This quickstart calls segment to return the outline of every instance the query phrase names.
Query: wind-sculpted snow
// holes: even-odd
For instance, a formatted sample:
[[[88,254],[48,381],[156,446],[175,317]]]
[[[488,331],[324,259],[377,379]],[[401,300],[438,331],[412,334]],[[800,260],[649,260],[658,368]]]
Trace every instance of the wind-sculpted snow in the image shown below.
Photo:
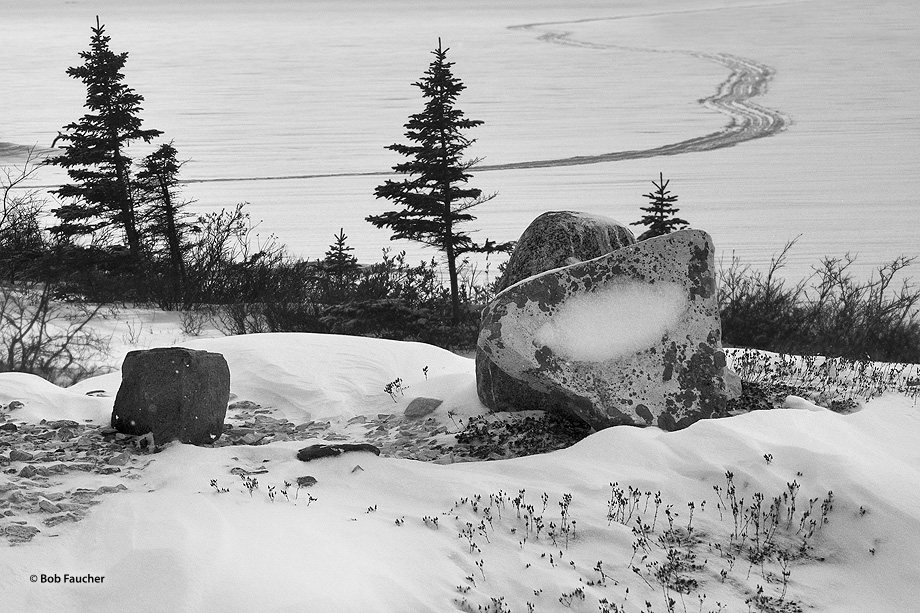
[[[673,53],[686,55],[723,65],[731,71],[729,77],[721,83],[716,93],[699,101],[705,107],[729,116],[730,121],[723,129],[709,134],[653,148],[562,158],[510,163],[477,167],[478,171],[568,166],[672,155],[730,147],[745,141],[774,135],[786,129],[791,120],[779,112],[756,104],[751,99],[766,92],[767,84],[775,72],[771,68],[751,60],[728,54],[717,54],[678,50],[671,51],[589,42],[573,38],[572,32],[547,28],[568,24],[624,18],[617,17],[569,22],[551,22],[520,25],[510,28],[529,31],[549,30],[538,36],[539,40],[550,43],[604,50],[619,50],[658,53]]]

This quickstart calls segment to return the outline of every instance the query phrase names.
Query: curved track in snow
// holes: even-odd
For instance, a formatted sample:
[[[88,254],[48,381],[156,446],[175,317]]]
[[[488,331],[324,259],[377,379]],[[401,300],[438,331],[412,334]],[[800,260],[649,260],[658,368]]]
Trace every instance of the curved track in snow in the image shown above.
[[[786,129],[791,122],[783,113],[755,104],[751,99],[766,92],[767,85],[774,73],[771,68],[751,60],[728,54],[716,54],[687,51],[667,51],[588,42],[573,38],[571,32],[552,29],[557,26],[594,21],[627,19],[625,16],[562,22],[551,22],[520,25],[510,28],[531,31],[547,30],[537,38],[549,43],[598,49],[622,50],[655,53],[672,53],[686,55],[720,64],[731,71],[728,78],[719,85],[717,93],[699,101],[703,106],[728,116],[730,122],[719,131],[674,143],[648,149],[623,151],[582,156],[479,166],[477,171],[570,166],[698,152],[734,146],[742,142],[774,135]]]
[[[728,116],[730,120],[721,130],[697,137],[648,149],[622,151],[580,156],[476,166],[475,172],[572,166],[699,152],[729,147],[748,141],[774,135],[786,129],[792,121],[780,112],[755,104],[751,99],[765,93],[775,70],[752,60],[724,53],[716,54],[690,51],[629,47],[619,45],[594,43],[573,38],[572,32],[555,29],[559,26],[596,21],[621,20],[654,15],[630,16],[588,19],[574,21],[537,23],[512,26],[508,29],[543,32],[537,38],[548,43],[605,50],[623,50],[636,52],[681,54],[720,64],[729,70],[730,74],[718,87],[716,93],[698,101],[705,107]],[[364,176],[389,176],[393,172],[365,172],[361,173],[336,173],[289,176],[190,180],[187,182],[202,182],[299,179]],[[682,12],[699,12],[691,10]]]
[[[18,162],[26,158],[30,155],[41,155],[52,151],[47,149],[40,149],[36,147],[31,147],[9,142],[0,142],[0,160],[10,160]]]
[[[730,120],[723,128],[715,132],[673,143],[647,149],[632,150],[559,158],[476,166],[476,172],[572,166],[700,152],[729,147],[751,140],[772,136],[786,129],[792,121],[780,112],[755,104],[751,99],[764,94],[774,73],[773,69],[756,61],[725,53],[705,53],[686,50],[666,50],[589,42],[574,38],[573,33],[560,28],[573,24],[602,21],[624,20],[676,13],[674,12],[584,19],[571,21],[547,22],[510,26],[509,29],[539,33],[538,39],[547,43],[595,49],[653,53],[681,54],[716,63],[728,69],[731,73],[718,87],[716,93],[699,101],[703,106],[727,116]],[[181,183],[201,183],[286,180],[370,176],[391,176],[393,171],[371,171],[365,172],[323,173],[288,175],[187,179]],[[9,143],[0,143],[0,153],[5,149],[7,154],[17,153],[20,146]],[[720,9],[690,9],[679,13],[701,12]]]
[[[755,104],[751,99],[765,93],[774,72],[770,67],[748,59],[728,54],[717,54],[688,51],[670,51],[599,44],[574,39],[570,32],[550,30],[540,35],[538,39],[551,43],[601,49],[611,49],[658,53],[673,53],[686,55],[719,64],[730,70],[729,77],[718,86],[716,93],[699,101],[703,106],[728,116],[730,120],[721,130],[697,137],[648,149],[622,151],[590,155],[475,166],[475,172],[572,166],[699,152],[729,147],[751,140],[772,136],[786,129],[792,121],[780,112]],[[187,182],[215,182],[300,179],[367,176],[389,176],[393,172],[365,172],[361,173],[336,173],[286,176],[187,180]],[[567,22],[542,23],[514,26],[510,29],[537,30],[545,27],[590,21],[626,18],[617,17]]]

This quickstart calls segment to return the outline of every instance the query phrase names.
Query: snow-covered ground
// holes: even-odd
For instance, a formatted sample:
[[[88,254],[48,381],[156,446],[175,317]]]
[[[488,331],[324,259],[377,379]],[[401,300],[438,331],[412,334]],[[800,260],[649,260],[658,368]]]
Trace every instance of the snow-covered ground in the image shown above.
[[[95,451],[102,463],[92,470],[53,470],[27,478],[18,475],[24,467],[67,463],[74,446],[30,462],[13,461],[0,477],[0,510],[17,509],[0,523],[5,528],[18,521],[41,529],[29,541],[0,549],[4,609],[12,611],[606,611],[666,611],[665,597],[674,597],[678,611],[746,611],[759,585],[774,605],[783,591],[782,569],[774,556],[761,565],[748,561],[755,534],[750,524],[743,551],[731,563],[734,523],[729,486],[734,484],[740,520],[762,492],[761,523],[770,524],[768,510],[775,496],[783,497],[771,542],[791,555],[783,611],[909,611],[920,601],[920,415],[914,401],[892,394],[874,400],[854,414],[840,415],[792,397],[782,409],[700,422],[680,432],[620,427],[596,433],[567,449],[517,459],[449,464],[448,446],[458,422],[484,412],[476,397],[473,361],[427,345],[341,336],[274,334],[189,340],[161,318],[150,327],[148,346],[175,343],[224,353],[232,370],[232,399],[262,406],[255,419],[320,424],[315,437],[248,445],[207,448],[173,444],[153,455],[112,443]],[[119,376],[117,371],[62,390],[28,374],[0,374],[0,404],[24,403],[5,415],[23,433],[42,431],[41,420],[72,420],[88,431],[107,422]],[[372,440],[370,424],[394,420],[405,434],[380,455],[357,453],[305,463],[294,458],[298,449],[321,441]],[[419,430],[401,416],[416,395],[445,400]],[[443,445],[435,462],[400,459],[399,448],[431,445],[426,427]],[[48,522],[58,507],[90,496],[98,503],[86,508],[81,521]],[[687,595],[661,588],[669,548],[680,563],[669,580],[691,586]],[[401,377],[403,394],[387,395],[383,386]],[[29,439],[47,448],[60,444],[54,429],[48,439]],[[67,583],[64,577],[105,577],[98,583]],[[634,502],[617,501],[612,484],[630,501],[630,486],[640,492]],[[637,517],[647,526],[647,541],[636,536]],[[314,476],[315,486],[297,489],[297,479]],[[243,477],[247,473],[259,483],[250,495]],[[831,509],[821,512],[832,490]]]

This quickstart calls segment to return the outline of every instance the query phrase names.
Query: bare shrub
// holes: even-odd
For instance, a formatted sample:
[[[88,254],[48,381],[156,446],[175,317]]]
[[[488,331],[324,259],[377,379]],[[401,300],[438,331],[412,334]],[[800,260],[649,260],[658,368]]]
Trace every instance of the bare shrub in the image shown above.
[[[820,348],[822,354],[857,359],[866,358],[879,361],[920,363],[920,289],[913,284],[910,278],[903,279],[900,287],[894,287],[893,282],[900,272],[916,259],[902,256],[876,269],[876,274],[866,282],[858,282],[849,271],[856,258],[847,255],[842,258],[824,258],[816,272],[816,281],[808,294],[807,303],[813,315],[812,323],[813,351]]]
[[[142,339],[144,326],[142,321],[134,317],[131,321],[125,321],[126,331],[122,336],[123,342],[127,345],[136,347],[140,345]]]
[[[212,319],[213,314],[209,309],[201,308],[187,309],[180,312],[180,329],[183,334],[187,336],[199,336],[205,325]]]
[[[41,220],[46,202],[37,190],[24,189],[23,184],[34,175],[39,167],[35,159],[33,151],[30,150],[22,167],[0,167],[0,272],[11,283],[28,270],[47,248],[48,244],[47,236],[42,226]]]
[[[249,216],[244,210],[245,203],[236,206],[232,211],[223,210],[199,218],[196,237],[187,255],[187,269],[189,294],[185,301],[186,308],[216,302],[226,297],[229,287],[229,277],[234,266],[248,259],[250,254],[250,244],[249,237],[252,227]]]
[[[786,254],[794,244],[794,240],[786,244],[778,256],[773,257],[766,272],[752,269],[749,265],[743,265],[738,257],[733,256],[729,265],[725,267],[720,261],[719,272],[719,297],[722,325],[723,340],[728,344],[746,347],[783,351],[791,346],[807,326],[808,314],[803,307],[804,290],[809,278],[789,287],[778,273],[785,263]]]
[[[809,277],[791,285],[779,275],[788,251],[796,242],[791,240],[771,263],[766,272],[753,270],[733,256],[730,265],[719,269],[720,285],[719,292],[723,337],[726,344],[800,355],[821,355],[859,360],[919,363],[920,359],[920,290],[909,277],[902,280],[900,287],[895,288],[894,281],[914,259],[902,256],[878,268],[868,281],[859,281],[849,272],[855,258],[849,255],[839,258],[825,257]]]
[[[60,385],[68,385],[99,372],[93,365],[107,349],[107,341],[89,326],[101,311],[100,305],[59,303],[53,300],[53,288],[48,284],[26,283],[0,286],[0,371],[13,371],[33,373]]]
[[[213,309],[213,321],[217,328],[225,335],[238,335],[271,332],[262,313],[265,306],[259,303],[237,302],[220,305],[216,305]]]

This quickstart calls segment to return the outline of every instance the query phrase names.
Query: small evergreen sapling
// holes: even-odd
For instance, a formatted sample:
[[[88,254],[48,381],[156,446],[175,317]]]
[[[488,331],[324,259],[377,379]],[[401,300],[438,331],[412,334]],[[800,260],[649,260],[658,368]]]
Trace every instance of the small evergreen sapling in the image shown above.
[[[674,206],[678,197],[669,193],[667,188],[669,180],[663,180],[663,174],[659,173],[659,182],[652,181],[656,190],[644,195],[649,201],[649,207],[640,207],[641,210],[647,212],[640,221],[631,223],[630,225],[643,225],[649,228],[638,237],[640,241],[668,234],[673,231],[685,228],[689,225],[687,221],[675,216],[679,209]]]
[[[360,272],[360,266],[356,258],[351,252],[353,248],[346,244],[347,237],[344,233],[344,229],[340,227],[340,232],[334,236],[335,241],[326,252],[322,263],[322,267],[326,282],[327,299],[333,303],[341,302],[346,299],[354,288],[357,279]]]

